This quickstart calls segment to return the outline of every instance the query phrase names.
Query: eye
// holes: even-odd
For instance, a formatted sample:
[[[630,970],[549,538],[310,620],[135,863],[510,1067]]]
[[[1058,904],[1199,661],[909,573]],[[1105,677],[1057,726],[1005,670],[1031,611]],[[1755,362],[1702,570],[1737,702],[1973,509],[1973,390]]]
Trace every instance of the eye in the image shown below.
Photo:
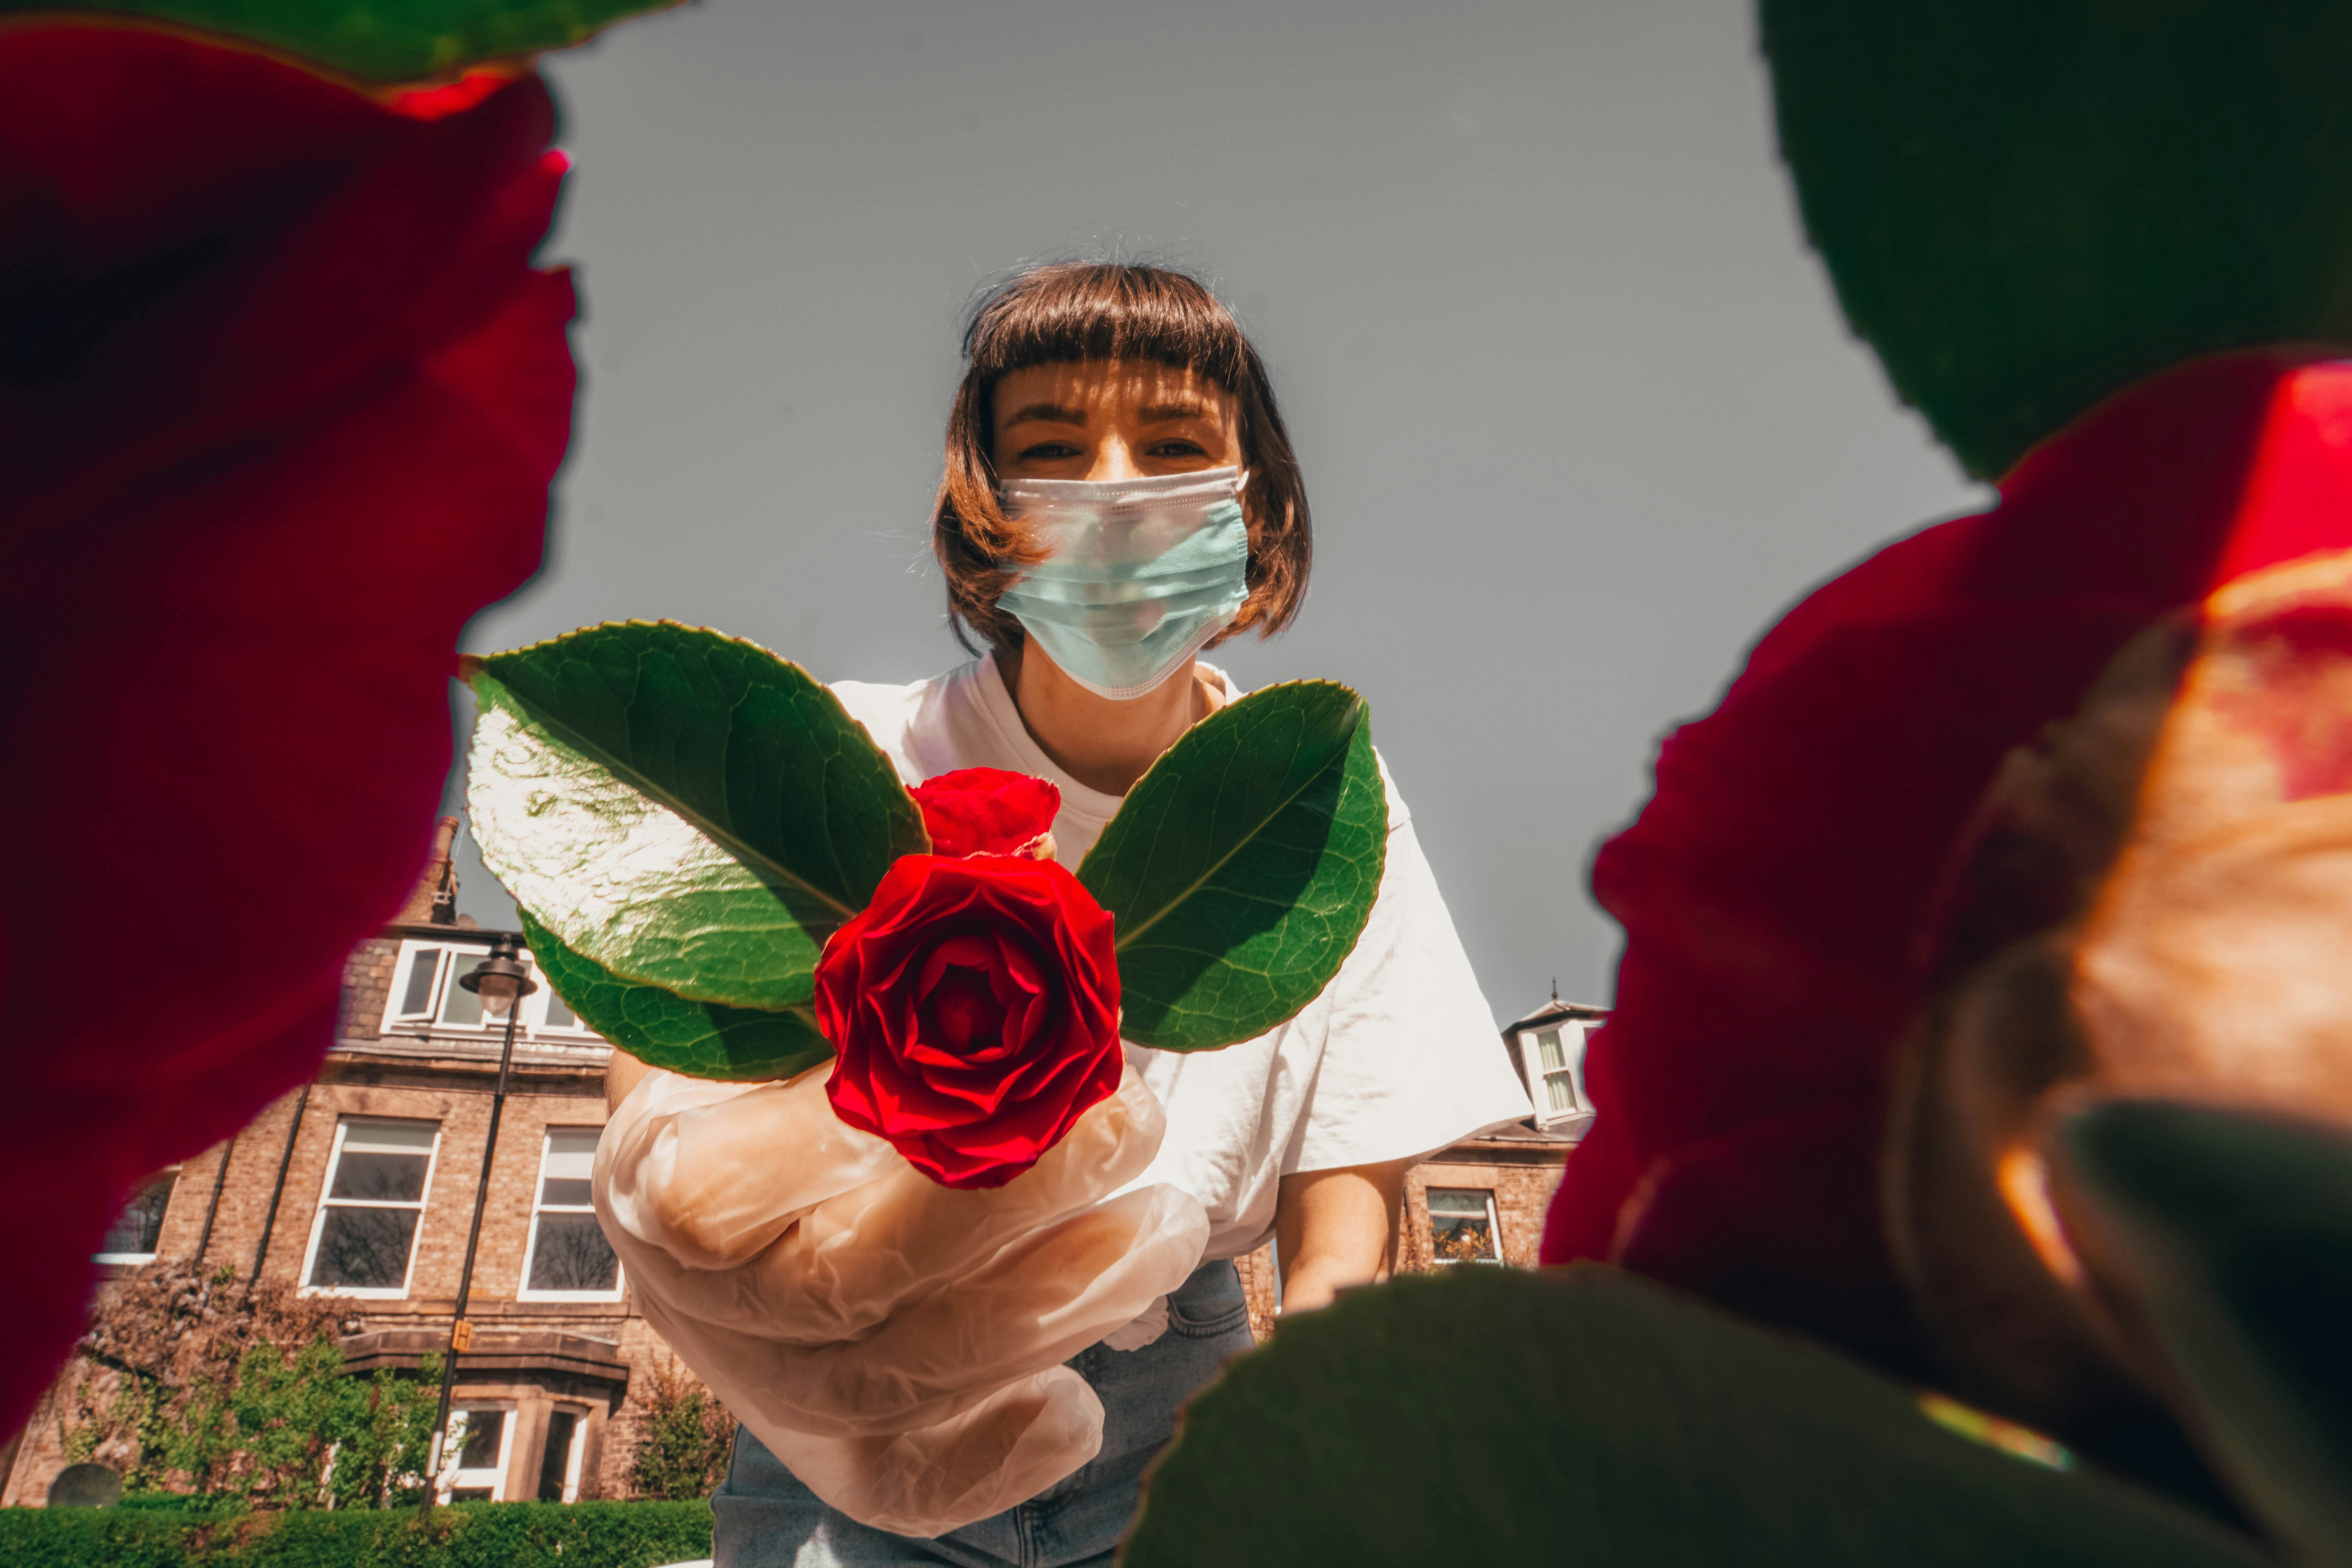
[[[1183,438],[1170,438],[1156,444],[1147,450],[1149,456],[1167,458],[1180,458],[1205,456],[1205,449],[1197,443]]]
[[[1023,460],[1050,461],[1070,458],[1082,455],[1077,447],[1069,443],[1061,441],[1047,441],[1031,445],[1022,449],[1017,456]]]

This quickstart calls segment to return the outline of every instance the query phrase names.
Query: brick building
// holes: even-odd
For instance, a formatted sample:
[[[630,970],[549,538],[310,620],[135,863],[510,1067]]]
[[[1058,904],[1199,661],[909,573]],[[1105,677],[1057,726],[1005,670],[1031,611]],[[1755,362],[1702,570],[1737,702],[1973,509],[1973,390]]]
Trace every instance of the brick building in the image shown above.
[[[494,934],[457,913],[448,818],[436,862],[395,922],[351,954],[339,1034],[315,1082],[277,1101],[230,1141],[157,1176],[130,1206],[99,1259],[118,1271],[175,1257],[341,1295],[352,1306],[343,1343],[350,1371],[410,1367],[447,1345],[506,1020],[457,982],[489,952]],[[624,1496],[646,1393],[662,1378],[689,1375],[633,1307],[625,1279],[588,1207],[589,1163],[606,1113],[602,1087],[610,1047],[581,1024],[545,984],[521,1003],[512,1073],[495,1154],[467,1317],[474,1332],[457,1361],[455,1494],[502,1500]],[[1505,1032],[1503,1045],[1544,1111],[1517,1127],[1443,1151],[1412,1171],[1393,1256],[1407,1271],[1475,1260],[1530,1267],[1565,1152],[1588,1121],[1580,1077],[1582,1031],[1600,1013],[1554,1002]],[[39,1504],[65,1461],[58,1413],[47,1400],[0,1455],[0,1506]],[[1271,1246],[1241,1261],[1256,1331],[1270,1332],[1279,1266]]]
[[[276,1102],[229,1142],[158,1176],[131,1205],[99,1258],[120,1269],[161,1258],[184,1258],[343,1294],[352,1307],[343,1344],[351,1371],[406,1367],[447,1345],[506,1020],[456,981],[488,952],[492,934],[457,916],[448,853],[447,823],[438,860],[396,921],[350,956],[339,1035],[316,1081]],[[646,1389],[678,1364],[630,1304],[627,1285],[587,1205],[589,1160],[606,1113],[602,1087],[609,1049],[544,986],[521,1001],[513,1065],[484,1215],[469,1308],[471,1347],[459,1357],[453,1410],[465,1413],[455,1495],[568,1500],[623,1494]],[[63,1461],[58,1420],[46,1402],[0,1462],[0,1504],[39,1503]]]

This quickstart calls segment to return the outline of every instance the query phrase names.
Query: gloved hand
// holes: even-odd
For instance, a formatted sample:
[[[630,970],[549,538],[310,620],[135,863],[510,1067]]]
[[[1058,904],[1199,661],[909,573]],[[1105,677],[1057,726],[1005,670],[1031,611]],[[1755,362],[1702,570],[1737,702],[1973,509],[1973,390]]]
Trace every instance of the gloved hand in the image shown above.
[[[1196,1268],[1207,1238],[1207,1218],[1195,1199],[1171,1185],[1145,1187],[1105,1200],[1150,1164],[1165,1130],[1162,1108],[1133,1070],[1031,1170],[1000,1188],[961,1192],[934,1184],[882,1141],[838,1121],[824,1096],[823,1066],[787,1081],[744,1087],[651,1071],[615,1110],[598,1147],[593,1183],[596,1209],[653,1328],[796,1476],[830,1504],[870,1525],[907,1535],[933,1536],[1018,1504],[1077,1469],[1099,1450],[1103,1411],[1090,1386],[1062,1362],[1134,1320]]]

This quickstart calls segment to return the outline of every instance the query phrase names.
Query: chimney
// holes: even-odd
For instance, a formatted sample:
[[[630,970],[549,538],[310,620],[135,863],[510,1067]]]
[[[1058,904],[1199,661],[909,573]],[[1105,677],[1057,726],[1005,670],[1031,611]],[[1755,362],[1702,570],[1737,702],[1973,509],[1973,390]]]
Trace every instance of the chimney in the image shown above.
[[[432,854],[420,879],[391,923],[405,925],[435,924],[450,926],[457,923],[456,898],[457,884],[451,853],[459,819],[452,815],[438,819]]]

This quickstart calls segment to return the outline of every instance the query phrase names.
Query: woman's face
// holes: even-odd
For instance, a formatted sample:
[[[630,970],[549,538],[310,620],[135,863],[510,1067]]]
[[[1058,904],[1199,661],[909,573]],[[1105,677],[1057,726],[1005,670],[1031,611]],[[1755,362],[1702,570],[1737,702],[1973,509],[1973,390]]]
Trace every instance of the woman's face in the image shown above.
[[[1192,371],[1147,361],[1093,361],[1034,366],[1009,373],[995,386],[992,404],[993,458],[999,479],[1032,479],[1106,480],[1196,471],[1239,465],[1238,405],[1233,395]]]

